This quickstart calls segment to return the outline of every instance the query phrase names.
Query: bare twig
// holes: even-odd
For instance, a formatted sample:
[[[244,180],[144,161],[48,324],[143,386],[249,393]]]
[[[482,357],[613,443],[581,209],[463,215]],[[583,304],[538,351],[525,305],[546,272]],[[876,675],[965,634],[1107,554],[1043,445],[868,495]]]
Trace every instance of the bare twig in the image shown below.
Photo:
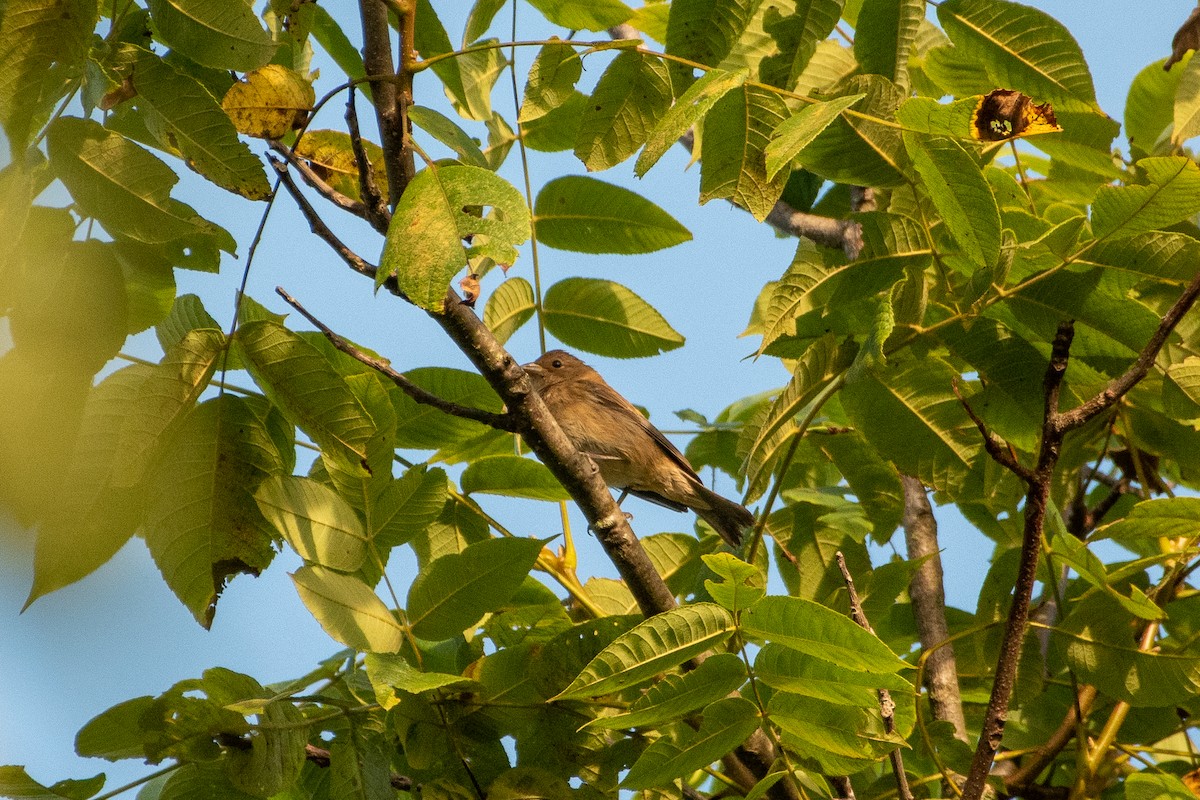
[[[1162,318],[1159,325],[1131,367],[1122,375],[1112,381],[1100,393],[1073,409],[1058,416],[1055,422],[1057,430],[1064,433],[1082,426],[1115,404],[1146,376],[1171,333],[1200,296],[1200,271],[1189,283],[1179,298]]]
[[[392,216],[386,202],[381,195],[375,179],[374,167],[366,153],[362,142],[356,108],[356,91],[352,86],[348,94],[345,118],[348,132],[358,171],[360,192],[370,222],[378,231],[381,227],[386,230]]]
[[[849,596],[852,619],[861,627],[870,632],[874,633],[862,607],[852,576],[848,569],[844,556],[841,551],[837,551],[835,557]],[[914,800],[908,783],[901,752],[898,747],[888,755],[896,781],[900,800]],[[890,734],[895,734],[895,721],[894,716],[895,704],[886,688],[877,690],[885,731]]]
[[[1019,463],[1011,445],[986,427],[985,423],[976,413],[962,394],[958,380],[952,381],[952,390],[969,417],[976,426],[982,436],[985,449],[991,458],[1028,482],[1032,475],[1028,469]]]
[[[967,734],[958,679],[955,650],[948,642],[950,637],[945,610],[944,575],[940,558],[937,525],[924,487],[919,480],[909,476],[901,476],[904,499],[903,527],[905,535],[907,556],[910,561],[924,560],[913,576],[909,588],[913,613],[922,647],[927,652],[924,681],[928,689],[933,719],[951,722],[957,738],[966,742]]]
[[[286,164],[271,157],[270,162],[284,186],[296,202],[314,234],[323,239],[352,270],[373,280],[379,268],[363,259],[342,242],[324,222],[311,204],[299,189],[289,172]],[[392,285],[388,287],[393,293],[400,294],[394,279],[389,279]]]
[[[269,140],[268,144],[271,149],[283,156],[292,167],[296,169],[307,184],[327,200],[343,210],[370,222],[370,216],[366,207],[361,201],[348,197],[332,187],[322,178],[299,156],[290,148],[275,140]],[[376,228],[379,233],[386,233],[386,224],[382,229]]]
[[[1090,686],[1082,686],[1078,694],[1077,698],[1056,730],[1031,756],[1023,759],[1019,768],[1006,778],[1006,788],[1009,793],[1025,796],[1025,788],[1034,782],[1043,771],[1076,735],[1081,717],[1089,712],[1098,694],[1097,688]]]
[[[391,367],[387,360],[364,352],[324,324],[281,287],[276,287],[276,293],[311,323],[340,351],[387,377],[408,396],[418,403],[430,406],[450,415],[478,422],[498,430],[514,433],[517,429],[512,420],[507,414],[499,414],[454,403],[425,390]]]

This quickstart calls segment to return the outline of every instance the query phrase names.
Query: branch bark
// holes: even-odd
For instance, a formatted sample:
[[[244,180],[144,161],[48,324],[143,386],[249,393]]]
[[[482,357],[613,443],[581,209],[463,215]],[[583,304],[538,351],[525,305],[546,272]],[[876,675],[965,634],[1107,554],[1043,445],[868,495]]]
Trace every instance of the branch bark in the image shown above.
[[[924,670],[924,681],[928,690],[933,719],[951,722],[954,727],[955,737],[963,741],[968,740],[953,645],[947,643],[950,637],[945,612],[944,576],[940,558],[937,525],[924,486],[915,477],[901,476],[904,498],[903,526],[908,560],[925,559],[912,578],[909,589],[913,612],[922,648],[928,653]]]

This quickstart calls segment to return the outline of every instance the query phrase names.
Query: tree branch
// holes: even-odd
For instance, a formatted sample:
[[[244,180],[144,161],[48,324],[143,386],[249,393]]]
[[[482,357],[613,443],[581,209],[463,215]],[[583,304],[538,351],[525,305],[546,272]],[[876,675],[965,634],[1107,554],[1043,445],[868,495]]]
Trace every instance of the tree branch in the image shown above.
[[[837,551],[835,557],[848,592],[852,619],[861,627],[869,632],[875,633],[862,607],[852,576],[848,569],[844,556],[841,551]],[[889,758],[897,785],[899,800],[914,800],[908,783],[901,752],[898,747],[889,754]],[[879,689],[877,693],[879,700],[885,731],[890,734],[895,734],[894,702],[887,689]]]
[[[269,147],[284,157],[290,166],[296,169],[307,184],[327,200],[343,210],[369,222],[382,234],[386,234],[387,228],[386,223],[381,229],[373,222],[366,206],[362,202],[346,196],[332,187],[322,178],[300,157],[290,148],[275,140],[268,140]]]
[[[1010,445],[999,436],[988,429],[985,423],[976,413],[962,394],[957,379],[952,382],[952,391],[966,412],[981,434],[985,449],[991,458],[1020,477],[1025,481],[1029,481],[1032,477],[1032,472],[1019,463]]]
[[[360,192],[370,222],[377,231],[381,228],[386,231],[392,217],[386,201],[381,196],[375,178],[374,167],[366,153],[362,141],[356,107],[356,90],[352,85],[349,90],[345,117],[348,132],[358,171]]]
[[[324,324],[281,287],[276,287],[276,293],[311,323],[340,351],[387,377],[407,395],[418,403],[430,406],[450,415],[482,423],[495,429],[513,433],[518,431],[509,416],[462,405],[447,400],[425,390],[391,367],[386,359],[370,355],[354,345]]]
[[[309,225],[312,232],[325,241],[334,251],[352,270],[373,280],[378,270],[376,266],[364,260],[340,240],[324,222],[311,204],[299,189],[291,175],[286,164],[276,159],[268,157],[270,162],[288,193],[292,196]],[[395,294],[403,297],[394,278],[389,278],[391,285],[387,287]]]
[[[1200,272],[1197,272],[1178,299],[1163,317],[1158,327],[1131,367],[1122,375],[1111,382],[1100,393],[1073,409],[1058,416],[1055,424],[1060,432],[1064,433],[1082,426],[1116,403],[1146,376],[1171,333],[1200,296]]]
[[[937,525],[924,487],[919,480],[909,476],[901,476],[904,498],[903,526],[908,560],[925,560],[914,574],[909,586],[913,613],[922,647],[928,655],[925,662],[924,681],[929,693],[932,716],[937,720],[948,721],[953,725],[956,738],[967,742],[967,733],[958,680],[955,651],[952,645],[947,643],[950,637],[945,611],[944,575],[940,558]]]
[[[1041,541],[1053,473],[1059,457],[1064,433],[1058,426],[1058,401],[1074,334],[1073,321],[1060,323],[1052,347],[1051,356],[1043,382],[1044,414],[1037,465],[1030,480],[1025,502],[1023,536],[1018,571],[995,672],[995,676],[979,739],[963,791],[964,800],[980,800],[1002,739],[1028,619],[1030,602],[1035,581]]]
[[[386,76],[382,80],[370,81],[389,186],[389,203],[393,208],[416,172],[411,149],[404,144],[408,132],[407,105],[411,103],[412,76],[406,60],[402,58],[399,85],[388,78],[398,75],[393,61],[387,5],[381,0],[360,0],[360,14],[363,32],[363,57],[365,72],[370,75]],[[401,49],[409,55],[413,52],[413,26],[415,11],[415,0],[399,0],[398,4],[408,13],[402,14]]]

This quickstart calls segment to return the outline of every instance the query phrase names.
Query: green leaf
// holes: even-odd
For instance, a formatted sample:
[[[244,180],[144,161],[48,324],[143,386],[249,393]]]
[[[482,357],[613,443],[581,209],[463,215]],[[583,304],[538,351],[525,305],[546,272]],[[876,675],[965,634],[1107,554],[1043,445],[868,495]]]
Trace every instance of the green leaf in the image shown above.
[[[625,188],[584,176],[565,176],[550,181],[539,192],[535,203],[534,220],[539,242],[548,246],[571,252],[636,254],[653,252],[691,240],[690,232],[662,209],[647,199]]]
[[[763,82],[789,90],[795,89],[799,79],[811,62],[819,47],[834,30],[842,14],[844,0],[798,0],[795,4],[793,13],[783,17],[775,6],[768,6],[763,17],[763,29],[775,40],[779,53],[762,59],[759,68]]]
[[[243,72],[248,72],[266,65],[274,55],[277,47],[270,35],[261,25],[250,7],[241,0],[147,0],[151,16],[158,39],[200,65]]]
[[[148,129],[168,150],[178,152],[190,167],[217,185],[253,200],[267,199],[270,189],[262,163],[238,137],[237,130],[218,102],[201,83],[149,52],[140,51],[134,70],[133,81],[137,93],[136,102]]]
[[[1111,270],[1121,270],[1135,276],[1143,276],[1180,285],[1189,281],[1200,267],[1200,242],[1185,234],[1160,231],[1151,231],[1127,237],[1112,238],[1092,244],[1079,261],[1080,266],[1098,265]]]
[[[627,789],[644,789],[669,783],[682,775],[687,775],[716,761],[739,745],[758,728],[760,721],[758,710],[753,703],[740,697],[720,699],[705,709],[700,729],[678,743],[665,736],[650,745],[621,782],[621,787]]]
[[[889,540],[901,522],[904,509],[903,489],[896,469],[882,459],[865,438],[854,431],[835,436],[825,437],[817,445],[839,470],[873,527],[873,539],[881,544]]]
[[[144,510],[139,500],[139,490],[116,488],[112,482],[112,471],[121,429],[130,405],[154,367],[134,364],[107,377],[88,394],[71,461],[57,503],[52,506],[39,528],[35,553],[33,583],[24,608],[40,597],[83,578],[108,561],[128,540],[141,523]]]
[[[1082,542],[1067,531],[1058,509],[1054,508],[1050,515],[1055,523],[1049,526],[1053,532],[1049,539],[1053,558],[1063,562],[1089,584],[1103,591],[1130,613],[1147,620],[1159,620],[1165,616],[1165,612],[1136,587],[1131,587],[1131,596],[1122,595],[1110,582],[1110,577],[1103,562]]]
[[[1139,650],[1135,639],[1129,633],[1135,618],[1107,596],[1092,594],[1083,602],[1077,602],[1066,619],[1056,628],[1052,641],[1081,680],[1096,687],[1106,696],[1125,701],[1136,707],[1174,707],[1180,697],[1191,696],[1200,690],[1200,658],[1188,652],[1172,652],[1166,649],[1150,652]]]
[[[883,674],[894,673],[906,666],[888,647],[873,634],[860,627],[848,617],[822,605],[796,597],[768,596],[743,612],[740,620],[742,629],[748,634],[782,645],[810,656],[858,671]]]
[[[780,171],[789,165],[801,152],[811,142],[847,109],[863,98],[864,93],[837,98],[826,102],[818,102],[807,106],[783,121],[775,130],[765,150],[767,177],[773,180]]]
[[[731,72],[715,69],[706,73],[683,93],[657,123],[650,133],[645,146],[635,165],[635,174],[641,177],[653,167],[670,148],[727,93],[745,83],[747,76],[744,72]]]
[[[122,759],[146,757],[146,746],[144,740],[148,732],[143,727],[143,721],[154,706],[154,698],[143,696],[124,701],[94,717],[81,728],[75,738],[75,750],[78,755],[84,757],[98,757],[113,761]]]
[[[903,745],[903,740],[898,735],[886,733],[877,708],[853,708],[799,695],[777,692],[768,703],[769,718],[782,729],[784,743],[797,750],[802,758],[812,761],[826,774],[845,774],[860,771],[889,751]]]
[[[430,406],[421,404],[398,391],[392,394],[398,420],[396,446],[400,448],[421,449],[451,448],[464,441],[494,436],[497,432],[480,423],[449,415]],[[452,402],[494,412],[501,412],[503,403],[484,378],[477,373],[445,368],[430,367],[414,369],[404,373],[407,378],[422,388]]]
[[[830,382],[850,367],[854,357],[853,346],[839,345],[832,334],[827,334],[806,349],[796,365],[793,376],[784,389],[763,413],[744,427],[739,444],[739,452],[744,452],[744,470],[751,495],[760,492],[782,449],[791,442],[800,427],[796,418],[829,386]]]
[[[569,500],[570,496],[548,469],[537,461],[513,455],[498,455],[473,461],[464,472],[460,480],[464,493],[471,494],[475,493],[494,494],[555,502]]]
[[[671,4],[665,52],[710,66],[715,67],[722,62],[742,36],[758,8],[762,0],[677,0]]]
[[[1150,499],[1137,503],[1123,519],[1099,527],[1089,539],[1111,539],[1119,543],[1135,543],[1142,539],[1156,541],[1160,538],[1189,538],[1194,536],[1200,523],[1200,499],[1185,497]],[[1140,548],[1134,547],[1135,552]]]
[[[714,702],[734,691],[746,681],[746,670],[740,658],[730,653],[719,653],[707,657],[696,669],[680,674],[668,674],[652,685],[623,713],[595,718],[584,727],[590,728],[616,730],[654,726],[670,720],[679,718],[691,711]]]
[[[591,172],[606,169],[625,160],[646,142],[649,135],[670,106],[672,99],[670,78],[660,58],[626,51],[618,54],[601,76],[584,108],[573,151]]]
[[[486,169],[466,166],[427,167],[406,188],[390,224],[376,280],[377,287],[394,274],[401,289],[416,305],[440,314],[452,277],[465,267],[469,258],[486,256],[501,264],[510,265],[517,259],[516,246],[530,238],[530,219],[528,209],[520,192],[508,182]],[[493,209],[486,218],[469,213],[468,208],[481,206]],[[465,248],[462,240],[472,236],[472,246]]]
[[[1091,76],[1080,47],[1065,27],[1042,11],[1007,0],[949,0],[938,7],[938,20],[963,57],[981,64],[986,71],[992,85],[1023,91],[1041,102],[1048,100],[1066,106],[1095,108],[1095,93]]]
[[[998,262],[1001,239],[1001,228],[999,210],[991,188],[973,156],[952,138],[936,136],[923,137],[907,132],[904,137],[906,148],[921,179],[921,185],[934,204],[947,228],[966,256],[977,267],[990,267]]]
[[[749,211],[759,222],[763,221],[781,195],[789,172],[782,168],[769,178],[766,163],[766,149],[776,128],[789,116],[787,106],[778,95],[763,89],[743,85],[725,93],[706,115],[701,140],[701,174],[700,203],[705,203],[714,198],[725,198]]]
[[[326,8],[322,6],[314,4],[311,35],[349,79],[365,78],[366,73],[361,54]],[[370,84],[361,83],[356,86],[373,102]]]
[[[730,553],[715,553],[701,556],[703,562],[717,575],[724,579],[720,583],[706,578],[704,583],[705,587],[714,600],[736,615],[751,606],[763,597],[766,591],[766,576],[756,567],[743,561]]]
[[[208,386],[227,341],[220,330],[199,329],[188,332],[179,343],[171,347],[139,387],[122,424],[119,441],[112,468],[112,482],[118,486],[135,486],[140,482],[162,437],[192,409],[200,395]]]
[[[317,349],[293,332],[271,320],[248,322],[239,328],[235,339],[244,361],[255,380],[275,405],[322,449],[323,454],[336,459],[350,470],[365,471],[366,445],[375,432],[375,424],[367,410],[350,389],[345,380]]]
[[[556,25],[573,30],[603,31],[620,24],[629,19],[633,11],[620,0],[529,0],[530,4],[539,10],[548,20]]]
[[[356,650],[369,652],[390,653],[398,651],[403,641],[403,630],[383,602],[361,580],[318,566],[304,566],[291,575],[301,599],[326,632],[337,641]]]
[[[1094,235],[1098,240],[1114,234],[1128,235],[1165,227],[1200,213],[1200,168],[1190,159],[1183,157],[1154,157],[1142,159],[1136,166],[1145,174],[1146,184],[1101,187],[1095,197],[1092,208],[1092,227]]]
[[[73,781],[69,780],[60,782],[51,787],[46,787],[31,778],[23,766],[0,766],[0,797],[15,798],[22,800],[84,800],[98,793],[104,784],[104,773],[87,780]]]
[[[401,702],[405,694],[420,694],[441,689],[455,689],[460,691],[482,688],[477,682],[459,675],[434,672],[425,672],[411,666],[402,655],[388,653],[369,653],[364,660],[365,669],[375,692],[376,699],[385,710],[393,708]]]
[[[717,647],[728,638],[735,628],[732,616],[720,606],[708,603],[697,603],[669,610],[644,621],[615,640],[596,656],[568,687],[553,699],[586,698],[609,694],[637,684],[704,651]]]
[[[66,89],[69,81],[76,77],[87,60],[92,35],[98,19],[97,0],[10,0],[0,23],[0,120],[8,137],[11,153],[24,153],[33,128],[44,123]]]
[[[352,572],[360,568],[366,555],[367,538],[362,523],[349,505],[327,486],[307,478],[279,475],[263,481],[255,494],[255,500],[263,515],[302,558],[309,562],[344,572]]]
[[[596,354],[620,358],[647,357],[683,346],[684,337],[673,329],[655,309],[624,286],[611,281],[583,278],[567,278],[550,287],[543,300],[543,317],[547,330],[567,345]]]
[[[407,605],[408,619],[415,636],[430,640],[447,639],[458,635],[478,621],[486,613],[500,608],[513,596],[536,561],[544,543],[537,539],[503,538],[485,540],[471,545],[461,552],[441,556],[419,573],[409,589]]]
[[[541,117],[568,101],[575,93],[575,86],[582,74],[582,60],[571,45],[560,43],[552,36],[551,43],[541,48],[529,72],[522,103],[518,117],[519,122],[524,123]]]
[[[409,110],[409,116],[413,123],[428,133],[435,139],[451,149],[463,165],[488,168],[488,162],[480,148],[479,143],[462,129],[458,124],[439,112],[422,106],[411,106]],[[370,161],[376,162],[373,154]],[[381,194],[386,191],[381,185]]]
[[[893,462],[901,473],[916,476],[927,486],[944,488],[956,485],[964,479],[980,446],[978,432],[952,392],[952,382],[958,378],[958,372],[939,359],[933,357],[898,365],[889,365],[846,385],[841,392],[842,403],[853,425],[883,456]]]
[[[254,492],[264,479],[283,470],[282,458],[264,422],[246,400],[227,394],[201,404],[185,419],[167,443],[148,490],[145,535],[147,546],[167,584],[203,627],[210,627],[218,598],[228,578],[242,571],[257,575],[274,558],[273,531],[254,502]]]
[[[1130,774],[1123,779],[1123,786],[1126,800],[1192,800],[1196,794],[1179,777],[1166,773],[1152,773],[1147,771]]]
[[[1176,95],[1185,69],[1182,64],[1168,71],[1163,70],[1164,58],[1145,66],[1134,78],[1130,86],[1125,103],[1123,126],[1131,151],[1136,158],[1152,154],[1157,144],[1173,121],[1173,111],[1176,101]]]
[[[582,119],[589,97],[576,90],[567,101],[545,115],[522,125],[522,135],[527,147],[540,152],[560,152],[574,149]]]
[[[486,33],[500,9],[506,4],[507,0],[476,0],[469,14],[464,28],[463,45],[466,46],[476,41]]]
[[[849,263],[841,251],[820,247],[806,240],[800,242],[792,264],[771,291],[764,316],[762,352],[781,336],[794,332],[796,319],[807,313],[870,297],[892,286],[903,277],[906,269],[923,269],[931,261],[932,251],[924,230],[914,221],[906,217],[876,212],[859,216],[864,244],[858,259]]]
[[[906,160],[901,133],[897,127],[885,123],[893,118],[905,95],[890,81],[875,75],[864,75],[850,78],[837,86],[837,97],[865,94],[855,110],[863,116],[843,114],[833,121],[809,143],[796,159],[800,165],[830,181],[855,185],[885,187],[903,184]]]
[[[864,672],[825,660],[815,659],[782,644],[767,642],[755,656],[754,669],[756,677],[771,688],[852,707],[867,708],[877,703],[876,691],[885,688],[899,696],[913,694],[912,685],[900,675]]]
[[[536,303],[532,285],[522,277],[512,277],[500,284],[487,300],[484,310],[484,323],[492,332],[499,343],[503,344],[535,314]]]
[[[385,550],[405,543],[431,526],[441,513],[448,498],[447,476],[443,470],[416,466],[409,469],[400,479],[391,481],[380,494],[368,519],[370,535],[375,546]]]
[[[111,233],[151,244],[160,244],[186,239],[211,239],[213,244],[230,253],[235,251],[235,243],[227,232],[202,218],[190,207],[170,197],[170,190],[179,179],[167,165],[144,149],[121,135],[107,131],[94,121],[60,116],[48,129],[47,140],[51,163],[57,175],[67,187],[83,213],[96,219]]]
[[[925,19],[925,5],[923,0],[863,0],[854,37],[854,52],[864,72],[878,74],[890,80],[902,88],[908,87],[908,59],[921,22]]]

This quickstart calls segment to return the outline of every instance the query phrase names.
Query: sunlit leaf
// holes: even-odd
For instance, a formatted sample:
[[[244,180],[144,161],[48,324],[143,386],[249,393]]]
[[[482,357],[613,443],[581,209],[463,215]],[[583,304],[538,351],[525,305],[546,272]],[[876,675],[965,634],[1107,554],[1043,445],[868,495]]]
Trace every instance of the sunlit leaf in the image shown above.
[[[304,566],[291,575],[303,603],[331,637],[349,647],[362,651],[382,653],[396,653],[403,641],[403,630],[383,602],[364,584],[356,578],[338,573],[320,566]]]
[[[619,637],[594,658],[569,686],[558,695],[559,699],[593,697],[614,692],[639,683],[668,668],[676,665],[697,654],[716,647],[730,636],[735,627],[730,613],[716,604],[696,603],[667,611],[646,620],[627,633]]]
[[[222,99],[221,106],[240,132],[249,136],[267,139],[278,139],[300,124],[314,105],[315,97],[313,85],[296,72],[276,64],[270,64],[247,74],[243,80],[232,85]]]
[[[275,54],[276,46],[249,6],[240,0],[150,0],[148,4],[156,35],[169,46],[202,66],[248,72],[266,65]]]
[[[641,196],[622,187],[583,176],[564,176],[547,183],[538,194],[535,204],[535,224],[539,242],[558,249],[576,252],[635,254],[652,252],[679,244],[692,238],[690,232],[658,206]]]
[[[555,284],[546,292],[543,303],[543,319],[548,330],[567,345],[597,354],[623,358],[652,356],[682,346],[685,338],[672,328],[657,310],[624,286],[610,281],[582,278],[567,278]]]

